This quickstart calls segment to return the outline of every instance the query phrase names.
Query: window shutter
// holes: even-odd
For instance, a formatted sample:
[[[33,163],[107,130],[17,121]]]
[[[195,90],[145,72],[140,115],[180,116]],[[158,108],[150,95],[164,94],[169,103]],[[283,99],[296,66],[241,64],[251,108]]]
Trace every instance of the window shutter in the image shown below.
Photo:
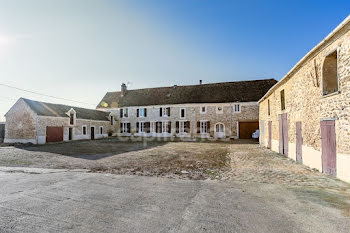
[[[120,118],[123,118],[123,109],[120,109]]]
[[[160,122],[157,122],[155,123],[156,127],[156,133],[160,132],[159,131],[159,124],[158,123]]]
[[[185,124],[185,131],[186,133],[190,133],[190,121],[186,121]]]
[[[139,109],[137,109],[137,117],[139,117]]]
[[[210,131],[210,121],[207,122],[207,126],[208,132],[206,133],[210,133],[211,129]]]
[[[123,130],[122,132],[123,128],[123,123],[120,123],[120,133],[123,133]]]
[[[136,131],[138,134],[139,130],[139,124],[141,123],[137,122],[136,125]]]
[[[125,111],[125,117],[128,117],[128,108],[126,108]]]
[[[160,117],[162,117],[162,108],[160,108]]]
[[[179,133],[179,121],[176,121],[176,133]]]
[[[130,133],[131,133],[131,123],[127,123],[127,132]]]
[[[145,131],[146,133],[150,133],[150,122],[145,122]]]
[[[167,110],[167,116],[170,116],[170,107],[168,107]]]
[[[170,133],[171,133],[171,122],[168,122],[168,127],[167,132]]]
[[[144,117],[147,117],[147,108],[144,108]]]
[[[197,125],[197,132],[199,135],[200,131],[200,122],[198,120]]]

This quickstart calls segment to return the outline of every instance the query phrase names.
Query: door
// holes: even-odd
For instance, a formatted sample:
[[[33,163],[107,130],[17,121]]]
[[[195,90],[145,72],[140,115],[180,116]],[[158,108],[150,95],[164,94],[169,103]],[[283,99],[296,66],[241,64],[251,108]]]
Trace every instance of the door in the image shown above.
[[[215,126],[215,137],[218,138],[225,138],[225,128],[224,124],[220,123],[217,123]]]
[[[267,148],[271,149],[272,139],[272,121],[268,121],[268,143]]]
[[[321,121],[321,131],[322,153],[322,169],[323,173],[332,174],[330,175],[336,176],[336,140],[335,125],[335,121],[333,120],[328,120],[326,121]]]
[[[303,142],[302,135],[302,123],[300,122],[296,122],[296,161],[302,163],[302,146]]]
[[[69,140],[72,140],[73,134],[73,128],[69,128]]]
[[[288,128],[287,113],[285,113],[279,115],[279,152],[287,157],[288,157]]]
[[[91,127],[91,140],[94,140],[95,138],[95,127]]]
[[[259,122],[239,122],[239,138],[242,139],[252,139],[252,135],[258,128],[259,130]]]
[[[63,127],[46,127],[46,142],[59,142],[63,141]]]

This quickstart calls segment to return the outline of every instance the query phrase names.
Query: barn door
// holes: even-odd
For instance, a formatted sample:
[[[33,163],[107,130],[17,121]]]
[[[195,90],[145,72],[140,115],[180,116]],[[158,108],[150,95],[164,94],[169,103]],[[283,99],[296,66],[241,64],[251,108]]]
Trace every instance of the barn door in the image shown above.
[[[336,176],[336,140],[335,125],[335,121],[333,120],[328,120],[326,121],[321,121],[321,130],[322,152],[322,169],[323,173],[332,174],[330,175]]]
[[[302,137],[302,123],[300,122],[296,122],[296,161],[302,163],[302,146],[303,142]]]
[[[271,147],[272,141],[271,143],[272,139],[272,121],[268,121],[268,146],[267,146],[270,150],[271,148]]]
[[[279,152],[287,157],[288,157],[288,132],[287,117],[287,113],[285,113],[279,115]]]

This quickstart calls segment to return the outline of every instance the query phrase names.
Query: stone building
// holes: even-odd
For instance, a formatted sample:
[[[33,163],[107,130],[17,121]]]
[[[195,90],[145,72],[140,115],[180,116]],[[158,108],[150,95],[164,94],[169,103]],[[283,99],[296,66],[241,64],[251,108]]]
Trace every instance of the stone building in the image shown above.
[[[275,85],[267,92],[259,102],[260,130],[260,143],[265,146],[283,154],[308,166],[336,176],[346,181],[350,181],[350,15],[332,32],[309,52]]]
[[[98,105],[97,109],[110,112],[114,119],[118,120],[117,131],[117,136],[132,136],[172,137],[231,138],[251,138],[252,133],[258,128],[258,101],[277,81],[273,79],[262,80],[206,84],[203,84],[200,80],[200,85],[162,87],[158,88],[151,88],[132,90],[127,90],[126,85],[123,84],[120,92],[108,92]]]
[[[4,122],[0,122],[0,142],[1,144],[4,140],[5,132],[5,123]]]
[[[114,127],[111,122],[109,114],[105,112],[63,105],[40,102],[22,98],[21,97],[5,115],[6,119],[5,136],[4,143],[23,143],[44,144],[47,142],[53,142],[86,139],[96,139],[105,137],[113,133]]]

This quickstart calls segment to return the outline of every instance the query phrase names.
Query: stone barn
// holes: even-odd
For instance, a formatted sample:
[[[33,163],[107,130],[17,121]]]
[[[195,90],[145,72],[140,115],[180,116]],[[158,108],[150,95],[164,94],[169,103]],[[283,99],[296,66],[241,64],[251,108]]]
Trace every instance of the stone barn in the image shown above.
[[[101,111],[81,108],[64,105],[47,103],[20,98],[10,110],[5,115],[6,119],[5,136],[4,143],[23,143],[44,144],[47,142],[55,142],[86,139],[95,139],[107,137],[113,133],[114,119],[111,119],[108,113]]]
[[[260,136],[260,143],[271,149],[308,166],[350,182],[350,15],[332,32],[306,55],[275,85],[271,88],[259,102]]]

